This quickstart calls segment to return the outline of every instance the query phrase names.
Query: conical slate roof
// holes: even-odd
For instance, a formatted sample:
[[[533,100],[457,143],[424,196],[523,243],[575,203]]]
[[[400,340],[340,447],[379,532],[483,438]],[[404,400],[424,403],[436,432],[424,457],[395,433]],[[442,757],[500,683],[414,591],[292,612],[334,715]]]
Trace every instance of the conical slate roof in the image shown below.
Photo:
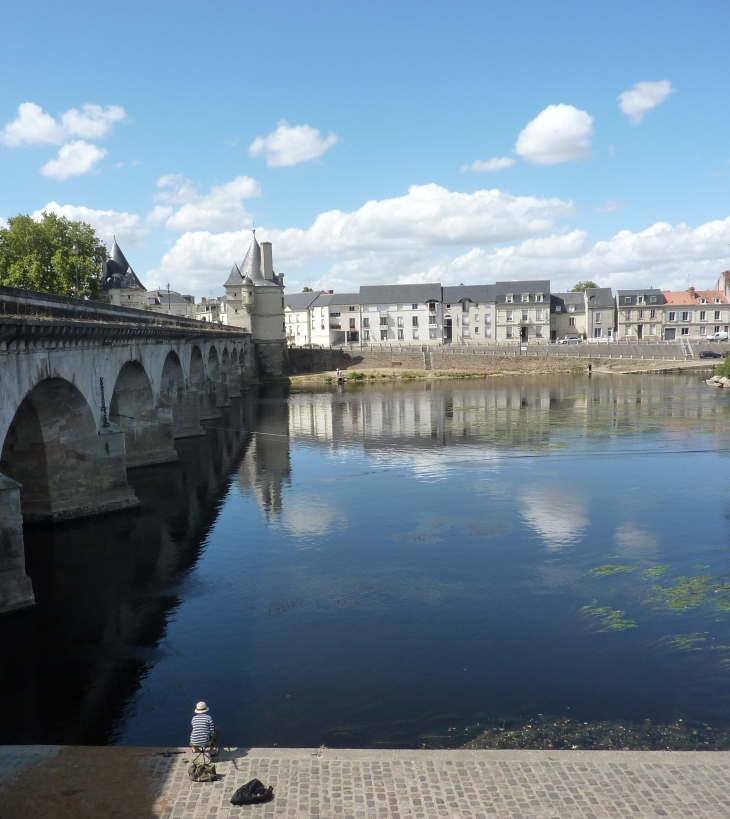
[[[242,284],[248,286],[252,286],[255,284],[254,283],[250,277],[251,276],[245,276],[243,279]]]
[[[127,289],[137,289],[146,290],[127,261],[123,253],[114,238],[110,256],[102,265],[102,278],[101,289],[107,289],[110,287],[117,287]]]
[[[240,269],[241,274],[244,278],[247,276],[256,284],[263,283],[264,279],[261,269],[261,250],[258,242],[254,234],[252,243],[249,248]]]
[[[242,282],[241,273],[237,265],[234,263],[229,276],[223,286],[239,286]]]

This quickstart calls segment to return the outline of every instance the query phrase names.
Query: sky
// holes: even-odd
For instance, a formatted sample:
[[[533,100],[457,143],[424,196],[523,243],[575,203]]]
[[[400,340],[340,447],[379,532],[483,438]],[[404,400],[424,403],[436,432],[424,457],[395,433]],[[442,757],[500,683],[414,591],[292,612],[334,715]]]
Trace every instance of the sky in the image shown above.
[[[366,284],[427,281],[464,284],[549,277],[556,292],[588,278],[605,287],[710,288],[730,262],[730,74],[725,63],[730,4],[718,2],[488,2],[287,2],[198,2],[56,3],[27,1],[6,6],[0,36],[0,220],[46,210],[89,222],[109,245],[115,236],[137,275],[150,289],[165,285],[198,296],[219,296],[233,263],[242,263],[255,224],[257,239],[272,241],[275,271],[284,274],[288,293],[307,286],[345,292]]]

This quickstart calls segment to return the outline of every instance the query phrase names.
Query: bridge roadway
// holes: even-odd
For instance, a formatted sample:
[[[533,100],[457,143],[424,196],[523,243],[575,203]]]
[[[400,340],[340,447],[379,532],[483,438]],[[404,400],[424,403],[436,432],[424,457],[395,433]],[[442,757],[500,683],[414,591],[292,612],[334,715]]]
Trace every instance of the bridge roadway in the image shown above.
[[[131,508],[139,504],[125,474],[127,469],[178,460],[173,439],[204,434],[200,421],[213,418],[258,377],[252,336],[235,329],[198,321],[9,288],[0,288],[0,613],[33,605],[34,600],[30,579],[25,575],[22,521],[52,522]]]

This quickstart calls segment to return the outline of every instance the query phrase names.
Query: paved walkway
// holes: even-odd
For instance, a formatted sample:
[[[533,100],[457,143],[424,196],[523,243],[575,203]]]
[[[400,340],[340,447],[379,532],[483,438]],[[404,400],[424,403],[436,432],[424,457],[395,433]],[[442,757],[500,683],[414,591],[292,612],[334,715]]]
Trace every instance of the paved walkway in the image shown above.
[[[239,817],[258,819],[486,819],[609,819],[663,817],[682,819],[728,819],[730,815],[730,752],[432,751],[380,751],[285,749],[228,749],[215,761],[222,778],[216,783],[194,784],[187,778],[188,753],[166,757],[145,755],[139,764],[154,778],[152,815],[166,819],[224,819]],[[0,747],[0,781],[10,782],[22,769],[59,756],[60,747]],[[275,800],[265,805],[234,807],[228,802],[234,790],[255,776],[275,788]],[[120,749],[100,748],[87,750],[112,757]]]
[[[214,784],[189,783],[183,757],[154,757],[143,763],[162,785],[156,808],[164,819],[211,819],[221,817],[254,816],[264,819],[394,819],[487,819],[501,817],[528,819],[614,819],[621,817],[697,817],[719,819],[730,818],[730,752],[577,752],[515,751],[360,751],[257,749],[223,752],[217,766],[224,779]],[[235,789],[255,776],[275,789],[275,799],[270,804],[239,808],[228,802]]]

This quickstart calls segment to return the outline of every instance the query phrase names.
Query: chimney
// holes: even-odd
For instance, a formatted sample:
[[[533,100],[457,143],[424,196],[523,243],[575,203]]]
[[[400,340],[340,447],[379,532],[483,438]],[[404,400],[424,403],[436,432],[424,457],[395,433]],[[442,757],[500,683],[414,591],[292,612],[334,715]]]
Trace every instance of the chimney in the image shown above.
[[[261,260],[262,268],[262,273],[265,280],[273,281],[274,275],[272,256],[272,244],[269,242],[261,242],[262,262]]]
[[[327,294],[331,295],[335,293],[334,292],[333,290],[329,290],[328,289]]]
[[[201,299],[201,303],[206,303],[207,300],[206,297],[202,297]]]
[[[696,293],[694,285],[691,285],[688,289],[688,291],[690,299],[695,299],[696,297]]]

